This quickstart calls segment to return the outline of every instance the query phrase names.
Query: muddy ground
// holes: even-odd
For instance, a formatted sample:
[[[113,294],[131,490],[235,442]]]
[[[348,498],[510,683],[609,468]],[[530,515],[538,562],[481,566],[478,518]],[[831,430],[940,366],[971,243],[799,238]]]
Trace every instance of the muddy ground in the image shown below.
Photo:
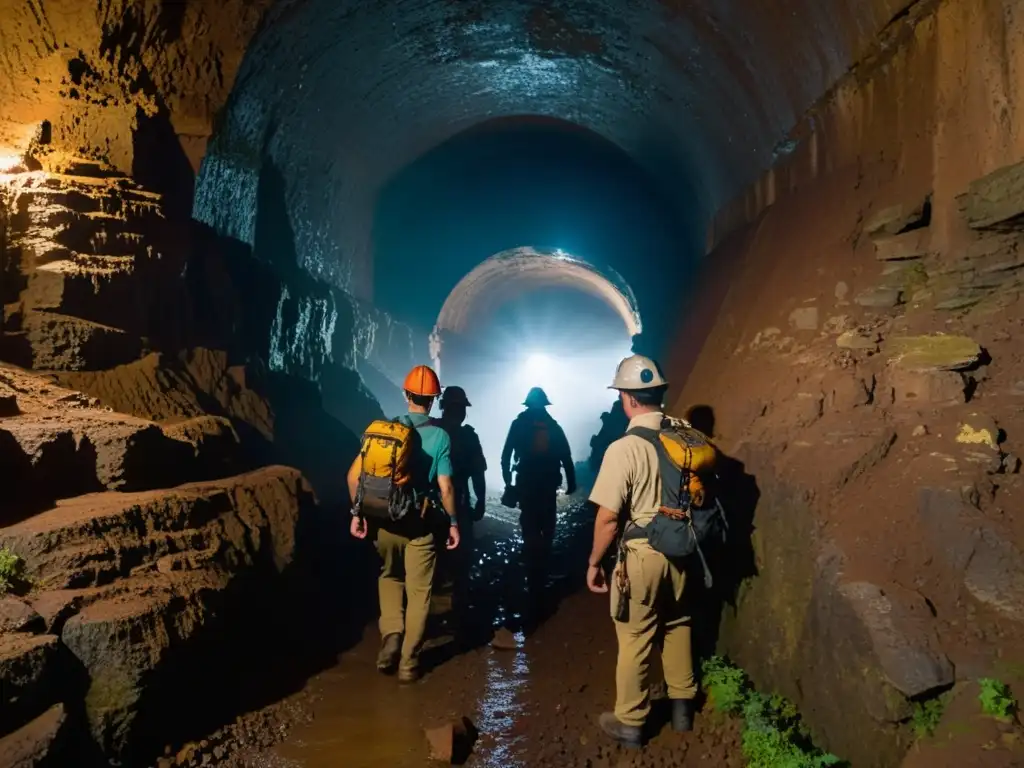
[[[312,677],[300,692],[261,710],[244,715],[233,724],[194,743],[170,748],[158,767],[220,765],[242,768],[410,768],[427,765],[429,749],[423,730],[467,717],[480,732],[466,765],[498,768],[589,767],[741,766],[737,724],[710,717],[702,718],[694,734],[679,736],[663,723],[642,753],[628,751],[612,743],[596,727],[597,714],[612,706],[614,692],[615,637],[606,598],[588,593],[581,584],[589,542],[589,521],[583,508],[565,503],[562,508],[550,583],[555,613],[528,636],[521,630],[525,580],[518,562],[520,541],[514,515],[494,503],[476,533],[479,561],[474,571],[474,602],[481,625],[511,626],[519,648],[512,650],[495,649],[483,637],[469,650],[456,648],[448,622],[449,597],[442,588],[434,601],[435,614],[425,662],[434,668],[417,684],[405,687],[373,670],[379,638],[375,625],[367,626],[355,647],[339,656],[336,665]]]

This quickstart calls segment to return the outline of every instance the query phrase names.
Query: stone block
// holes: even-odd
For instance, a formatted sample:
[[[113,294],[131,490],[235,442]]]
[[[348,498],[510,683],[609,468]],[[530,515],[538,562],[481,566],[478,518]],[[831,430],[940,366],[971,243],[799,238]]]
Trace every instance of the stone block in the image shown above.
[[[7,768],[37,768],[44,766],[74,765],[63,755],[68,721],[63,704],[55,704],[44,713],[24,726],[0,739],[0,766]]]
[[[879,286],[864,290],[855,296],[854,301],[857,305],[867,308],[880,309],[889,309],[897,306],[902,303],[902,290],[895,288]]]
[[[137,359],[141,353],[141,339],[116,328],[57,313],[32,311],[26,314],[23,322],[24,338],[30,350],[26,366],[38,370],[76,371],[105,369]]]
[[[239,461],[239,437],[230,420],[224,417],[205,415],[170,424],[162,425],[163,432],[168,437],[185,445],[191,451],[194,468],[191,479],[210,479],[233,474],[241,469]]]
[[[1003,535],[988,527],[982,527],[976,536],[974,550],[964,576],[964,585],[973,597],[1012,621],[1024,622],[1024,555]]]
[[[895,337],[889,339],[884,348],[891,362],[906,370],[919,371],[938,370],[953,371],[966,369],[978,362],[982,354],[980,346],[972,339],[963,336],[939,334],[930,335]]]
[[[962,375],[953,371],[918,371],[890,367],[885,380],[892,393],[892,401],[895,405],[910,407],[941,406],[952,405],[966,402],[966,385]]]
[[[519,650],[519,644],[512,632],[503,627],[495,632],[491,642],[492,647],[499,650]]]
[[[862,582],[842,584],[838,590],[850,603],[867,632],[878,665],[891,685],[907,698],[919,697],[954,683],[954,669],[949,660],[940,650],[934,627],[934,618],[924,599],[916,593],[893,587],[884,590],[873,584]]]
[[[478,734],[476,728],[468,718],[464,717],[458,721],[447,723],[439,727],[424,729],[429,748],[429,759],[451,764],[463,764],[471,753]]]
[[[919,517],[933,549],[951,571],[961,578],[966,589],[973,597],[1013,621],[1024,622],[1024,555],[998,530],[978,518],[958,492],[944,489],[924,488],[919,491],[918,506]]]
[[[896,204],[880,210],[871,216],[865,225],[864,231],[870,236],[885,235],[896,235],[913,228],[924,226],[928,224],[930,210],[930,195],[920,200]]]
[[[54,636],[19,633],[0,635],[0,723],[13,723],[24,717],[32,716],[58,699],[60,677],[55,668],[58,638]]]
[[[963,573],[974,551],[973,533],[977,526],[970,511],[959,492],[948,489],[925,487],[918,491],[918,517],[931,545],[932,549],[951,570],[959,574]]]
[[[974,229],[998,228],[1017,223],[1024,214],[1024,162],[1001,168],[970,183],[966,196],[964,213],[969,226]]]
[[[928,229],[917,229],[901,234],[875,238],[873,240],[876,259],[883,261],[896,261],[918,259],[933,254],[930,246],[931,234]]]
[[[819,312],[818,308],[812,306],[795,309],[789,316],[789,325],[795,330],[810,331],[817,330],[819,325]]]
[[[19,632],[35,632],[42,631],[45,627],[43,619],[29,604],[17,597],[0,597],[0,634]]]
[[[828,409],[834,412],[844,412],[860,406],[869,404],[872,400],[872,394],[874,390],[874,376],[866,378],[849,372],[841,372],[830,377],[823,383],[823,388],[826,393],[826,401]]]
[[[877,351],[880,341],[880,335],[876,332],[869,332],[856,330],[842,332],[837,338],[836,345],[841,348],[846,349],[856,350]]]
[[[270,467],[223,480],[190,484],[167,490],[132,493],[107,492],[59,501],[57,507],[0,530],[0,546],[6,546],[24,558],[27,571],[42,589],[69,589],[99,586],[146,568],[156,568],[156,562],[166,555],[192,551],[198,552],[219,548],[221,562],[229,569],[239,569],[268,557],[279,570],[289,564],[295,543],[298,509],[311,501],[312,495],[298,471],[283,467]]]

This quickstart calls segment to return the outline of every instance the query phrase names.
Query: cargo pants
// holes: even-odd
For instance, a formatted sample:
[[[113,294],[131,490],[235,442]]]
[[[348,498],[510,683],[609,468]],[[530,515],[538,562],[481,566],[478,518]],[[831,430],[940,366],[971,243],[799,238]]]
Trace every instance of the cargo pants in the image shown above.
[[[686,571],[652,548],[646,541],[639,540],[626,543],[625,569],[630,583],[628,620],[624,622],[614,621],[618,643],[615,716],[623,725],[643,726],[651,710],[649,669],[659,633],[663,633],[662,663],[669,699],[693,699],[697,692],[693,668],[690,621],[683,598],[686,581]],[[612,617],[616,615],[620,593],[616,587],[618,570],[624,566],[618,562],[610,583]]]
[[[430,606],[437,554],[435,537],[432,533],[412,538],[378,527],[375,538],[375,547],[382,561],[378,585],[380,609],[379,628],[382,638],[395,633],[404,634],[401,652],[400,671],[417,669],[425,635]]]

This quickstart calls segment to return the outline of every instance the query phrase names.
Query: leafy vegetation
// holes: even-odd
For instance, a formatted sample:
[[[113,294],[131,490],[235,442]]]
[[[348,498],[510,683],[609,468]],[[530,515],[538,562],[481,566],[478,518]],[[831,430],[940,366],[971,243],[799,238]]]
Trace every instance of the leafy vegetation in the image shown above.
[[[22,576],[24,564],[21,558],[6,547],[0,548],[0,595],[6,594]]]
[[[1017,703],[1008,686],[1001,681],[993,678],[983,678],[978,680],[980,688],[979,698],[984,714],[1005,721],[1011,720],[1017,711]]]
[[[947,698],[944,694],[924,701],[914,703],[914,711],[911,724],[915,733],[918,738],[924,738],[932,736],[935,732],[945,710]]]
[[[793,703],[778,695],[764,695],[754,690],[744,672],[720,657],[712,657],[703,664],[703,683],[713,707],[720,712],[741,716],[743,721],[742,748],[750,768],[821,768],[843,765],[841,760],[814,747]]]

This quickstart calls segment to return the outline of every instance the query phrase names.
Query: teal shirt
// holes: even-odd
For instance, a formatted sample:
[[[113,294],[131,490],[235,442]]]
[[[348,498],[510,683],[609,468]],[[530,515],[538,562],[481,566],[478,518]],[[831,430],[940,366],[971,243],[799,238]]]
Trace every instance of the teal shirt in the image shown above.
[[[453,473],[451,462],[451,445],[450,438],[445,430],[432,424],[428,414],[408,413],[403,416],[420,434],[422,455],[420,459],[420,468],[427,468],[426,477],[420,471],[417,485],[421,487],[424,482],[429,488],[419,488],[419,490],[430,490],[436,486],[437,476],[442,475],[451,477]]]

